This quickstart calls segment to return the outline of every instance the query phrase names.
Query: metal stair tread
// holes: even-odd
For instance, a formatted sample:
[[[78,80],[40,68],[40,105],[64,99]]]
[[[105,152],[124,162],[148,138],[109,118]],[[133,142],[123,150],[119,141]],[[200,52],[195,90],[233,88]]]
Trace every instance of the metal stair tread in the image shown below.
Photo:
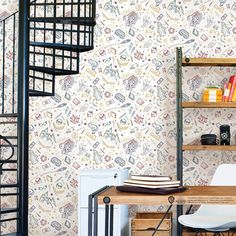
[[[10,163],[17,163],[17,160],[0,160],[0,164],[5,163],[3,164]]]
[[[19,185],[17,184],[0,184],[0,188],[12,188],[19,187]]]
[[[3,135],[5,136],[1,135],[7,139],[17,139],[18,137],[17,136],[13,136]],[[1,138],[0,137],[0,139],[1,139]]]
[[[34,46],[50,48],[57,49],[72,51],[80,52],[84,52],[92,50],[93,48],[92,46],[88,46],[74,45],[63,44],[55,43],[56,44],[52,43],[36,42],[30,42],[30,46]]]
[[[9,168],[3,168],[1,169],[2,173],[4,171],[17,171],[17,169]]]
[[[54,96],[54,94],[49,92],[39,91],[34,90],[30,89],[29,90],[29,96]]]
[[[77,24],[91,26],[95,26],[96,22],[93,18],[89,18],[81,17],[80,18],[76,17],[42,17],[31,17],[30,16],[29,21],[33,22],[37,22],[54,23],[71,24]]]
[[[18,234],[16,232],[12,233],[2,234],[2,236],[20,236],[20,234]]]
[[[0,193],[0,196],[4,197],[5,195],[5,197],[8,196],[15,196],[20,194],[16,192],[15,193],[11,192],[12,193]]]
[[[0,210],[0,214],[5,214],[17,212],[20,210],[17,208],[1,208]]]
[[[5,114],[0,114],[0,118],[3,117],[16,117],[19,115],[16,113],[3,113]]]
[[[65,75],[78,74],[78,71],[74,71],[61,69],[56,69],[45,67],[33,66],[29,66],[29,67],[30,70],[34,70],[39,72],[55,75]]]

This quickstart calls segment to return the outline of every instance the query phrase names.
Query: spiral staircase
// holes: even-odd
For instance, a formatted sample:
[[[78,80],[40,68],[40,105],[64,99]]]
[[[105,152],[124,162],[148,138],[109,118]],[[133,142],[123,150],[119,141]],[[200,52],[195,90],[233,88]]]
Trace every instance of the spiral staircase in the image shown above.
[[[19,11],[5,18],[0,21],[0,88],[1,92],[0,101],[0,235],[15,235],[28,236],[28,157],[29,145],[28,141],[29,137],[28,123],[29,109],[29,96],[53,96],[55,92],[56,77],[77,74],[79,73],[79,57],[80,53],[92,50],[95,21],[95,0],[29,0],[23,1],[19,0]]]

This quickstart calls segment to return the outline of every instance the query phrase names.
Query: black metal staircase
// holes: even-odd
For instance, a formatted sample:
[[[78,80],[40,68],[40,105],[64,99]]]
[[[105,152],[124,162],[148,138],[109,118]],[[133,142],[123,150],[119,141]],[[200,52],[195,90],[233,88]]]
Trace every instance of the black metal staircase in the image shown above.
[[[38,0],[30,3],[29,9],[29,31],[30,35],[29,42],[29,50],[30,64],[29,68],[30,86],[30,96],[35,96],[39,95],[44,96],[49,96],[54,95],[55,89],[55,76],[75,74],[79,73],[79,53],[88,51],[93,49],[93,31],[95,23],[95,2],[90,0],[58,1],[52,1]]]
[[[95,22],[95,0],[33,0],[23,1],[19,0],[19,11],[1,21],[0,26],[0,119],[0,235],[15,235],[28,236],[28,136],[29,96],[53,96],[55,92],[55,84],[57,76],[61,76],[75,74],[79,73],[79,54],[93,49],[93,37]]]

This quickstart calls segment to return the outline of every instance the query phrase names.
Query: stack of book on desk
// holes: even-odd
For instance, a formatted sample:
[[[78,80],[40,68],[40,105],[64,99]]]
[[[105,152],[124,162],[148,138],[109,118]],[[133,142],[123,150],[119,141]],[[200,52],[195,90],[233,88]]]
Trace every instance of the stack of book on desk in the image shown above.
[[[124,181],[124,186],[129,186],[147,188],[151,189],[164,188],[168,188],[179,187],[180,185],[180,181],[173,181],[171,177],[167,176],[160,176],[154,175],[156,176],[150,175],[132,175],[130,179]]]

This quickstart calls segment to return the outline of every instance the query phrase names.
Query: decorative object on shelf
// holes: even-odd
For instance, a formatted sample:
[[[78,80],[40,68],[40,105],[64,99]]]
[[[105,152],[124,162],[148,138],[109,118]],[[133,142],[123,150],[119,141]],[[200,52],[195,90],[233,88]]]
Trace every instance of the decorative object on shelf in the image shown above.
[[[231,88],[229,93],[229,97],[228,101],[231,102],[233,101],[233,96],[235,92],[236,82],[236,75],[234,75],[230,77],[229,82],[231,84]]]
[[[228,125],[221,125],[220,128],[220,145],[230,145],[230,126]]]
[[[214,134],[204,134],[202,135],[201,136],[201,144],[204,145],[217,145],[218,141],[217,143],[217,136]]]
[[[203,92],[203,94],[202,101],[205,102],[222,102],[223,97],[223,93],[221,88],[217,86],[213,86],[211,87],[206,87]]]
[[[226,102],[236,102],[236,92],[235,87],[236,89],[236,75],[231,75],[233,76],[230,76],[228,83],[227,82],[224,86],[224,90],[223,101]]]

